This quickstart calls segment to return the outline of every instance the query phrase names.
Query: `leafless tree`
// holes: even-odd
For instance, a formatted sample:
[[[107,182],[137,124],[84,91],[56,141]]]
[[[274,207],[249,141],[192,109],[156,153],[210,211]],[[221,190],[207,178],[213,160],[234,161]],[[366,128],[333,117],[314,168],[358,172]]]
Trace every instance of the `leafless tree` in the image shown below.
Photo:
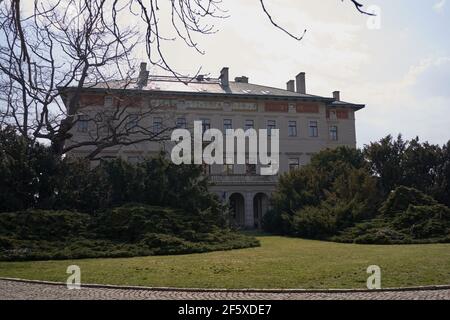
[[[136,115],[140,118],[137,125],[129,126],[130,118],[137,116],[129,112],[136,104],[125,91],[129,86],[136,85],[135,52],[140,44],[145,46],[149,62],[170,72],[181,81],[189,82],[190,78],[184,77],[172,68],[164,53],[164,42],[180,39],[188,46],[201,53],[195,36],[217,33],[213,21],[228,17],[221,0],[93,0],[89,1],[75,0],[35,0],[32,6],[26,8],[21,0],[0,0],[0,125],[13,125],[20,134],[32,141],[39,139],[50,141],[55,153],[61,155],[76,148],[90,146],[92,151],[86,156],[93,158],[106,149],[118,145],[128,145],[145,141],[157,141],[167,138],[170,125],[162,130],[151,130],[139,125],[140,121],[157,111],[158,105],[147,105]],[[89,101],[83,101],[82,92],[99,85],[103,86],[105,91],[114,93],[112,107],[107,110],[103,109],[80,117],[89,106]],[[72,137],[71,131],[80,120],[89,123],[89,141],[66,141]],[[297,37],[278,24],[265,6],[264,1],[260,0],[263,11],[273,25],[297,40],[301,40],[304,34]],[[161,22],[165,19],[170,19],[172,30],[177,37],[166,37],[161,30]],[[366,13],[359,2],[350,0],[360,12]],[[119,85],[120,90],[111,90],[110,84]]]

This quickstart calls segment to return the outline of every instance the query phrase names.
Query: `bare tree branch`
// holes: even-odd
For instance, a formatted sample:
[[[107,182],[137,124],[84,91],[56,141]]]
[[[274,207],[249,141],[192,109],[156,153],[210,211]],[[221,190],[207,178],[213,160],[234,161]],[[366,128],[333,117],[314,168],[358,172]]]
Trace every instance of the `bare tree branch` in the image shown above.
[[[110,86],[118,85],[121,90],[141,88],[136,81],[135,58],[139,46],[145,47],[148,60],[153,66],[159,67],[175,76],[178,80],[187,83],[196,78],[202,67],[192,76],[183,75],[173,69],[165,54],[166,42],[180,40],[199,54],[204,54],[197,41],[199,36],[212,35],[218,31],[212,22],[228,18],[227,11],[222,8],[222,0],[174,0],[161,2],[157,0],[36,0],[24,10],[24,1],[16,0],[0,1],[0,125],[13,125],[16,131],[31,141],[39,139],[50,141],[55,153],[61,155],[77,148],[90,147],[90,158],[94,158],[107,148],[167,139],[168,130],[173,128],[173,122],[167,122],[165,129],[155,132],[142,125],[135,126],[131,129],[127,127],[130,117],[136,115],[133,105],[127,102],[127,97]],[[103,102],[98,102],[93,112],[87,112],[91,106],[84,100],[89,89],[102,86],[106,93],[119,102],[106,111]],[[306,34],[295,35],[278,24],[265,5],[264,0],[260,0],[261,9],[272,25],[299,42]],[[137,113],[138,123],[145,122],[151,114],[157,114],[161,111],[160,106],[151,104],[144,107]],[[88,121],[89,131],[83,141],[73,141],[73,132],[81,121]],[[359,1],[351,0],[359,12],[370,15]],[[170,31],[165,24],[160,21],[167,21]]]
[[[275,22],[270,14],[267,10],[264,3],[264,0],[260,0],[260,3],[262,7],[263,11],[269,19],[272,24],[273,25],[277,28],[281,30],[288,35],[296,40],[301,41],[304,37],[305,33],[306,35],[307,30],[305,29],[302,35],[298,36],[296,36],[291,33],[284,28],[280,26]]]
[[[362,9],[365,6],[359,2],[355,0],[351,0],[351,1],[355,6],[356,9],[361,13],[366,15],[375,16],[375,14],[374,13],[370,13]],[[343,1],[345,0],[340,0]]]

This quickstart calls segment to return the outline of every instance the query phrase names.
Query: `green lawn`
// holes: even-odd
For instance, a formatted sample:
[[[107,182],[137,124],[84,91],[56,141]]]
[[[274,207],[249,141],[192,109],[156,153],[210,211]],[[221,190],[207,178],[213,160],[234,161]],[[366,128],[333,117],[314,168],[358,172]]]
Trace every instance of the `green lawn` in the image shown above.
[[[56,281],[65,281],[67,276],[65,272],[68,265],[75,264],[81,266],[82,282],[89,283],[153,286],[222,288],[364,288],[367,279],[366,268],[370,265],[380,265],[382,272],[382,284],[383,288],[425,285],[450,284],[450,244],[387,246],[341,244],[270,236],[260,236],[261,247],[257,248],[199,254],[172,256],[158,256],[131,258],[25,262],[0,262],[0,277],[12,277]]]

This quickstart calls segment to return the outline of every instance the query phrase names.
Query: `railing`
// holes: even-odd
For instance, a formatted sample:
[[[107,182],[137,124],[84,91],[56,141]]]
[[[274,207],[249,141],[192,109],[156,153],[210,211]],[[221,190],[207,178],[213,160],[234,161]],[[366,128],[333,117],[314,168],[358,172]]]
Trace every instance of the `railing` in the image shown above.
[[[255,184],[259,185],[263,184],[264,185],[275,185],[279,177],[275,176],[249,175],[210,175],[210,180],[213,184],[218,185],[255,185]]]

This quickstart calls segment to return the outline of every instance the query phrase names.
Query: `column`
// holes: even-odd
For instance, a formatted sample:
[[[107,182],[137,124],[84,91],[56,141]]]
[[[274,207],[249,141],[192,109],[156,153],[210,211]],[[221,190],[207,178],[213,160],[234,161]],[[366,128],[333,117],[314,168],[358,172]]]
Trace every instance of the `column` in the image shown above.
[[[248,228],[253,229],[254,227],[254,216],[253,203],[254,193],[252,192],[247,192],[244,197],[245,199],[245,227]]]

